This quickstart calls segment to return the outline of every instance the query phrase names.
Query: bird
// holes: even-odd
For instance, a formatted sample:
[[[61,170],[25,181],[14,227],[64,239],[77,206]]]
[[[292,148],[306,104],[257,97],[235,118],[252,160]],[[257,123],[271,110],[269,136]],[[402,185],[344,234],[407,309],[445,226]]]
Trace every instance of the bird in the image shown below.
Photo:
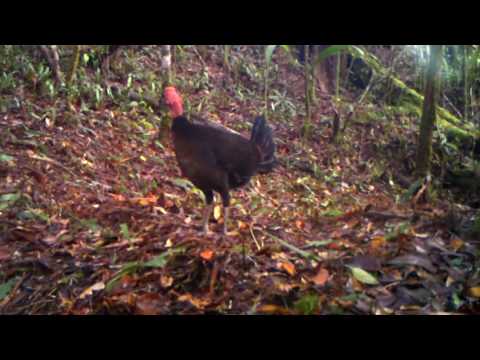
[[[201,226],[205,235],[210,234],[208,225],[213,206],[214,192],[219,193],[222,199],[224,219],[223,226],[223,234],[227,235],[230,199],[230,191],[248,184],[251,178],[257,174],[267,174],[273,171],[278,162],[275,155],[276,148],[271,127],[267,123],[265,117],[257,116],[254,121],[251,135],[249,139],[230,129],[211,124],[207,121],[201,122],[189,120],[184,113],[182,97],[174,86],[168,86],[164,89],[162,101],[169,110],[172,118],[171,133],[173,141],[175,155],[183,176],[192,182],[205,195],[206,205],[204,209]]]

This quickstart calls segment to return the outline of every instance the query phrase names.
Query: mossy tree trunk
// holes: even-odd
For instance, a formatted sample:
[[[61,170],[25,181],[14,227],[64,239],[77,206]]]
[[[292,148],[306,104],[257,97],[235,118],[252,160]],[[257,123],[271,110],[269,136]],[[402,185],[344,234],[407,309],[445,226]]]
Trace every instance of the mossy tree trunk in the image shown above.
[[[463,117],[464,115],[464,120],[466,123],[469,119],[469,104],[470,106],[469,97],[469,91],[470,87],[468,63],[468,47],[467,45],[463,45],[463,74],[464,80],[463,78],[464,86],[464,112]]]
[[[73,55],[67,80],[67,84],[70,85],[72,82],[75,76],[78,67],[80,56],[81,49],[81,45],[75,45]]]
[[[302,130],[303,136],[308,136],[309,129],[311,125],[311,97],[310,84],[311,80],[310,63],[310,58],[309,49],[308,45],[305,45],[304,52],[305,61],[304,65],[305,87],[305,105],[306,115]]]
[[[426,76],[425,91],[419,138],[418,139],[417,153],[416,176],[423,177],[429,175],[432,150],[432,143],[433,131],[436,120],[436,108],[438,99],[439,77],[441,67],[442,53],[443,45],[430,45],[430,58]]]

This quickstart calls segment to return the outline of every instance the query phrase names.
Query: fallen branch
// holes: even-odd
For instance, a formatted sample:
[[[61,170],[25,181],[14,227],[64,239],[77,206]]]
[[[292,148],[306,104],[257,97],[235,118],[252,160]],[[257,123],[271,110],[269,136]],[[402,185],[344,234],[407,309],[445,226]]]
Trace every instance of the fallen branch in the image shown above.
[[[285,247],[298,254],[302,257],[309,260],[314,260],[319,262],[323,260],[314,254],[300,249],[294,246],[272,234],[265,231],[263,231],[263,232],[271,237]]]

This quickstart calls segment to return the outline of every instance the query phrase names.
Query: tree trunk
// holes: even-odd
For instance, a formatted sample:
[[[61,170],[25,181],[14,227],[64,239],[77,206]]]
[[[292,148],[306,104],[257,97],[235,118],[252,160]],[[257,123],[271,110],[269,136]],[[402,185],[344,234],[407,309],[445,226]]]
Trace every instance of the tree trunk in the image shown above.
[[[161,66],[162,70],[166,71],[166,81],[169,85],[172,84],[172,80],[171,63],[172,58],[171,55],[171,46],[169,45],[162,45],[160,50],[161,54]]]
[[[71,84],[75,76],[78,67],[80,55],[81,47],[81,45],[76,45],[74,51],[74,52],[71,63],[70,69],[67,80],[67,84]]]
[[[305,70],[304,74],[305,78],[305,101],[306,115],[302,130],[303,136],[307,136],[310,128],[311,120],[311,94],[310,87],[311,77],[310,66],[311,68],[310,61],[310,53],[308,45],[305,45],[304,52],[304,57],[305,61],[304,66]]]
[[[417,157],[416,172],[418,177],[424,177],[428,175],[430,170],[430,165],[432,150],[432,141],[433,131],[436,120],[436,107],[438,95],[439,75],[441,67],[442,49],[443,45],[430,45],[430,59],[427,71],[426,78],[425,91],[423,107],[417,151]]]
[[[56,83],[59,84],[63,82],[63,75],[61,70],[60,65],[58,50],[56,45],[49,45],[51,46],[44,45],[40,45],[40,48],[48,62],[54,76]]]
[[[464,93],[464,112],[463,116],[464,118],[464,122],[467,122],[469,119],[469,91],[470,83],[468,73],[468,50],[467,45],[463,45],[463,61]]]

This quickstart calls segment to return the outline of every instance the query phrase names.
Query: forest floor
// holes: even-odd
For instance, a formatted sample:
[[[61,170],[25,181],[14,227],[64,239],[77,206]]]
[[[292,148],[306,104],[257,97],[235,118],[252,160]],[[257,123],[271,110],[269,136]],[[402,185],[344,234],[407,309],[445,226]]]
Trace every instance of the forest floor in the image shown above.
[[[330,142],[333,111],[329,97],[319,94],[309,140],[301,139],[299,132],[304,117],[299,113],[287,118],[273,111],[269,120],[275,133],[281,165],[271,174],[255,177],[247,187],[233,192],[228,236],[221,235],[223,217],[218,199],[211,225],[212,235],[203,237],[199,226],[203,203],[202,195],[180,176],[168,131],[158,138],[158,118],[139,109],[138,104],[106,105],[91,111],[83,111],[79,105],[39,99],[30,94],[33,109],[1,114],[0,194],[0,314],[417,314],[474,313],[479,311],[480,284],[477,243],[451,233],[448,225],[449,204],[438,199],[422,204],[418,197],[402,201],[405,190],[392,181],[393,170],[400,171],[414,154],[398,145],[398,137],[414,141],[415,128],[405,125],[413,120],[399,117],[396,122],[352,120],[340,144]],[[222,66],[210,60],[204,70],[193,54],[187,54],[175,76],[184,80],[206,70],[209,86],[195,90],[185,82],[178,86],[193,112],[248,135],[253,117],[263,110],[262,94],[248,96],[239,92]],[[302,74],[279,62],[274,89],[288,84],[288,97],[297,108],[302,107],[303,87]]]

